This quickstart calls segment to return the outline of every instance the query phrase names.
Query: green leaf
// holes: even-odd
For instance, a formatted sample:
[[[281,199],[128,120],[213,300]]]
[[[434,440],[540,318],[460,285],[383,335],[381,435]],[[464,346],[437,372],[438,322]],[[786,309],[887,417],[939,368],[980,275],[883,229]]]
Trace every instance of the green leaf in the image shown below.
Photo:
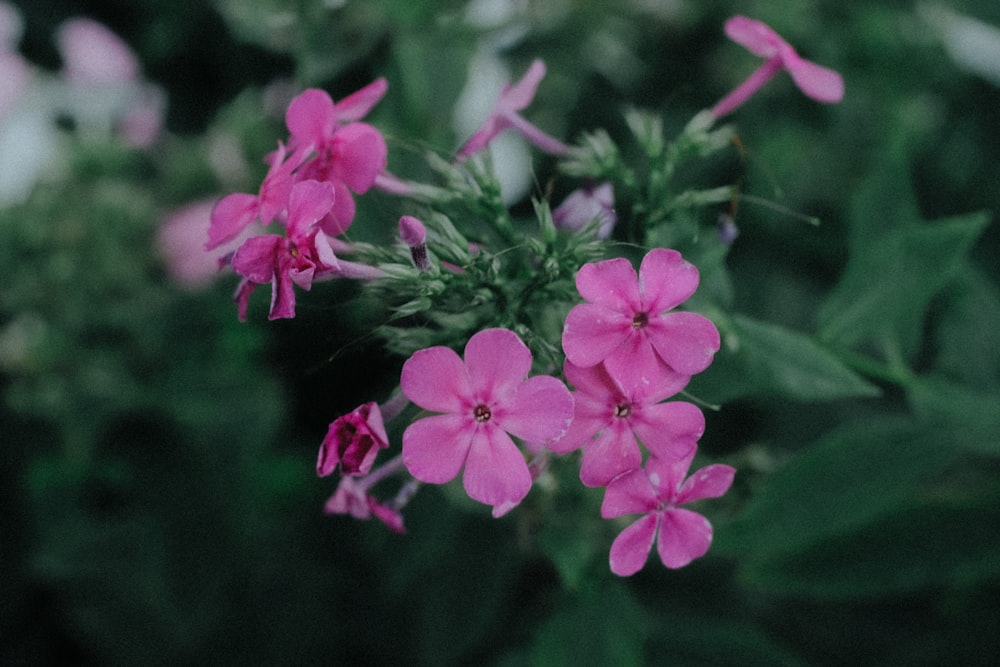
[[[751,582],[773,591],[836,600],[879,597],[910,594],[933,587],[951,586],[966,587],[1000,576],[1000,560],[995,556],[1000,548],[1000,509],[994,497],[974,503],[958,504],[926,504],[903,509],[855,532],[823,542],[802,553],[756,563],[746,575]]]
[[[990,219],[986,213],[975,213],[920,225],[905,226],[882,235],[857,250],[850,258],[840,281],[820,308],[819,317],[821,339],[847,347],[868,343],[890,356],[897,352],[907,359],[917,351],[923,328],[923,320],[931,299],[963,269],[966,254]]]
[[[777,643],[753,625],[725,620],[718,616],[704,617],[679,612],[661,615],[657,620],[657,627],[664,630],[652,634],[648,654],[653,660],[652,664],[679,665],[752,665],[791,666],[803,664],[794,654]]]
[[[879,417],[848,422],[805,448],[783,467],[769,477],[767,483],[748,503],[741,515],[727,526],[719,526],[713,551],[739,557],[751,571],[766,560],[791,557],[824,541],[856,531],[916,502],[921,483],[936,477],[953,465],[963,452],[960,448],[950,445],[946,432],[930,428],[912,419]]]
[[[941,425],[953,434],[949,441],[976,452],[1000,457],[1000,392],[995,391],[989,392],[954,382],[939,376],[920,377],[908,387],[907,397],[915,413],[930,424]]]
[[[870,397],[879,395],[879,390],[848,368],[832,353],[807,335],[773,324],[761,322],[747,316],[735,315],[728,321],[724,331],[724,350],[718,354],[712,367],[692,381],[691,392],[713,402],[723,402],[746,396],[770,395],[801,401],[822,401],[853,397]]]
[[[935,366],[938,370],[956,378],[971,386],[995,391],[1000,390],[1000,290],[995,282],[982,272],[970,266],[943,294],[943,302],[933,336],[936,351]]]

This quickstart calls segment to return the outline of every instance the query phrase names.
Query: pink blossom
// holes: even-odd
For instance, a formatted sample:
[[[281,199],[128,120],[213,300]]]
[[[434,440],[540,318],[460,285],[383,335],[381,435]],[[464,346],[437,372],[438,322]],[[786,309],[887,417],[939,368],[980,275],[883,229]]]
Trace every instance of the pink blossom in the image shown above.
[[[336,514],[349,515],[360,520],[366,520],[374,517],[378,519],[395,533],[405,533],[402,515],[389,505],[380,502],[368,492],[369,485],[355,477],[343,476],[340,481],[334,493],[325,504],[324,510],[325,514]]]
[[[627,472],[611,481],[606,490],[601,509],[601,517],[608,519],[631,514],[645,514],[619,534],[613,543],[610,552],[610,568],[616,575],[629,576],[643,568],[654,540],[663,565],[672,569],[680,568],[706,553],[711,544],[713,533],[711,525],[702,515],[679,507],[695,500],[722,496],[731,486],[736,471],[731,466],[716,464],[705,467],[684,480],[695,453],[693,449],[688,455],[679,460],[669,461],[654,456],[647,460],[645,468]]]
[[[208,233],[208,241],[205,246],[206,250],[210,250],[235,238],[253,221],[258,220],[266,226],[283,214],[288,202],[293,182],[292,173],[301,161],[301,154],[294,154],[286,159],[287,151],[285,146],[279,142],[278,149],[269,156],[270,166],[257,195],[242,193],[229,194],[218,201],[212,212]]]
[[[600,239],[608,239],[618,219],[614,209],[614,194],[611,182],[606,182],[596,186],[590,185],[573,191],[566,198],[553,212],[553,220],[557,228],[579,231],[589,224],[596,221],[598,225],[596,236]]]
[[[844,92],[843,77],[835,71],[818,65],[799,56],[795,49],[764,23],[742,16],[735,16],[726,21],[725,32],[729,38],[745,47],[754,54],[767,59],[753,74],[712,108],[711,113],[716,119],[724,116],[743,104],[775,75],[782,70],[787,70],[800,90],[808,97],[824,103],[835,103],[842,100]]]
[[[403,454],[405,465],[414,477],[424,482],[440,484],[452,481],[464,466],[463,485],[470,498],[493,506],[493,517],[499,517],[517,505],[529,491],[532,481],[527,463],[510,436],[518,437],[530,447],[539,447],[563,435],[572,420],[574,400],[567,388],[553,376],[537,376],[525,379],[532,366],[532,354],[516,334],[506,329],[487,329],[472,336],[465,347],[464,360],[448,347],[438,346],[417,351],[404,364],[401,376],[401,389],[411,401],[423,408],[440,414],[417,420],[403,434]]]
[[[356,212],[352,192],[361,194],[370,189],[387,164],[387,146],[380,132],[371,125],[358,122],[378,101],[387,90],[385,79],[379,79],[337,103],[324,91],[319,89],[306,89],[292,100],[286,113],[286,124],[290,133],[290,148],[313,154],[299,169],[295,177],[301,179],[311,179],[329,183],[335,192],[334,205],[321,223],[322,230],[331,235],[343,233],[350,226]]]
[[[64,22],[60,27],[57,34],[57,43],[63,59],[63,70],[65,78],[71,83],[91,85],[112,84],[137,80],[139,75],[139,63],[130,47],[119,37],[104,25],[93,20],[84,18],[76,18]]]
[[[557,155],[565,154],[569,149],[565,144],[547,134],[526,120],[519,112],[526,108],[532,101],[539,85],[547,70],[543,61],[536,58],[522,78],[517,84],[507,83],[501,91],[493,110],[481,127],[466,142],[458,151],[457,158],[460,161],[485,148],[493,138],[505,130],[511,128],[515,129],[531,143],[543,151]]]
[[[330,423],[326,436],[322,442],[317,462],[317,474],[322,477],[330,475],[340,465],[341,474],[355,476],[368,474],[374,462],[379,450],[389,446],[381,412],[377,403],[369,402],[356,408],[351,412],[336,419]]]
[[[261,284],[272,283],[272,296],[269,319],[288,318],[294,317],[295,296],[293,285],[309,291],[314,280],[322,275],[336,272],[341,268],[327,238],[318,227],[318,221],[332,208],[334,196],[328,185],[308,180],[295,183],[289,194],[286,236],[268,234],[249,238],[237,249],[232,259],[233,269],[244,278],[237,290],[236,300],[239,306],[240,319],[245,320],[249,295]]]
[[[572,307],[566,319],[561,340],[567,359],[574,365],[587,368],[603,362],[610,376],[627,390],[642,384],[657,384],[668,371],[692,376],[708,367],[720,345],[718,329],[706,318],[696,313],[672,311],[693,294],[699,283],[699,272],[675,250],[655,248],[643,258],[638,275],[628,260],[620,258],[585,264],[577,273],[576,282],[579,293],[588,302]]]
[[[627,392],[615,382],[601,364],[586,368],[580,368],[567,361],[564,367],[565,378],[574,388],[574,416],[572,424],[566,435],[550,448],[561,453],[582,446],[583,450],[580,478],[584,484],[591,487],[607,485],[610,480],[622,473],[640,467],[642,463],[642,454],[637,442],[641,441],[652,454],[667,460],[683,458],[693,451],[705,428],[704,415],[695,405],[685,402],[660,402],[684,389],[690,378],[672,371],[665,374],[660,382],[637,385]]]

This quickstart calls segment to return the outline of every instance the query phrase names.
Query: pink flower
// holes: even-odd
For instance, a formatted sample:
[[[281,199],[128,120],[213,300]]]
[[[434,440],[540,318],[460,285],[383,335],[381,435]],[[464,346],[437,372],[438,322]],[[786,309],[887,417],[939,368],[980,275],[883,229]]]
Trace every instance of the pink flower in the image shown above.
[[[844,79],[837,72],[801,58],[792,47],[764,23],[742,16],[734,16],[725,23],[725,32],[729,38],[745,47],[754,54],[767,59],[750,77],[712,108],[711,113],[716,119],[724,116],[740,106],[782,69],[787,70],[800,90],[808,97],[824,103],[837,103],[844,97]]]
[[[331,236],[343,233],[350,226],[355,214],[355,206],[351,192],[362,194],[372,187],[378,175],[385,169],[387,162],[387,147],[384,139],[376,128],[356,121],[367,113],[385,93],[387,85],[384,79],[379,79],[336,104],[324,90],[308,88],[292,100],[286,113],[286,124],[290,133],[290,149],[315,153],[300,168],[295,177],[302,179],[312,179],[331,184],[336,194],[333,207],[320,225]]]
[[[692,312],[670,312],[693,294],[699,283],[699,272],[675,250],[657,248],[652,250],[643,258],[638,276],[628,260],[620,258],[585,264],[577,273],[576,282],[579,293],[588,302],[573,307],[567,315],[562,337],[563,348],[567,358],[574,365],[587,368],[603,362],[610,376],[628,391],[641,384],[657,384],[669,370],[685,375],[693,375],[708,367],[720,345],[719,331],[707,318]]]
[[[283,214],[288,202],[293,183],[292,173],[301,161],[301,154],[294,154],[286,160],[286,147],[279,142],[278,149],[269,156],[270,166],[257,195],[242,193],[229,194],[218,201],[211,213],[211,220],[208,230],[209,239],[205,246],[205,250],[211,250],[235,238],[253,221],[258,220],[266,226]]]
[[[553,220],[557,228],[578,231],[594,221],[598,222],[596,237],[600,239],[608,238],[618,220],[614,208],[614,193],[610,181],[597,186],[590,185],[573,191],[566,198],[553,212]]]
[[[684,388],[691,377],[672,372],[666,373],[661,382],[637,385],[629,391],[624,391],[600,364],[587,368],[580,368],[567,361],[563,369],[567,380],[574,388],[574,417],[570,429],[551,449],[561,453],[583,446],[580,479],[588,487],[604,486],[620,473],[641,467],[643,456],[636,440],[641,441],[652,454],[665,460],[681,459],[693,451],[705,428],[704,415],[695,405],[685,402],[660,403]]]
[[[458,151],[457,159],[460,161],[485,148],[493,138],[508,128],[514,128],[530,142],[543,151],[558,155],[565,154],[569,149],[565,144],[547,134],[529,122],[518,113],[529,105],[534,97],[538,86],[547,71],[543,61],[536,59],[532,63],[522,79],[515,84],[507,83],[502,90],[492,112],[480,128]]]
[[[358,407],[350,413],[337,418],[329,426],[328,431],[321,445],[317,463],[317,474],[322,477],[330,475],[340,464],[341,474],[355,476],[368,474],[380,449],[387,448],[389,444],[382,417],[378,404],[374,402],[368,402]]]
[[[553,376],[538,376],[525,379],[532,366],[532,355],[518,336],[507,329],[487,329],[472,336],[465,347],[464,360],[448,347],[438,346],[417,351],[403,365],[400,388],[411,401],[423,408],[441,414],[417,420],[403,434],[403,455],[406,466],[413,476],[421,481],[438,484],[450,482],[464,466],[463,485],[470,498],[493,506],[493,517],[499,517],[517,505],[529,491],[532,480],[526,461],[510,436],[516,436],[535,449],[561,436],[570,424],[573,413],[573,399],[567,388]]]
[[[287,237],[271,234],[248,238],[236,251],[232,259],[233,269],[244,278],[237,291],[236,299],[239,306],[240,319],[245,321],[248,296],[261,284],[272,283],[272,297],[269,319],[294,317],[295,296],[293,285],[309,291],[314,279],[322,275],[337,272],[340,266],[327,238],[316,224],[331,208],[334,198],[333,191],[326,185],[315,181],[307,180],[295,184],[291,189],[288,202]]]
[[[680,568],[706,553],[711,544],[713,533],[711,525],[702,515],[679,507],[698,499],[720,497],[730,488],[736,471],[728,465],[714,464],[701,469],[684,480],[695,453],[693,449],[688,456],[676,461],[667,461],[654,456],[647,460],[645,468],[627,472],[611,481],[606,490],[601,509],[601,517],[608,519],[630,514],[645,514],[619,534],[612,544],[609,558],[611,570],[619,576],[629,576],[642,569],[655,539],[661,561],[668,569]]]
[[[139,63],[131,48],[117,35],[102,24],[90,19],[76,18],[64,22],[57,31],[57,42],[63,61],[64,75],[69,82],[77,84],[96,85],[112,84],[137,80],[139,76]]]
[[[394,532],[402,534],[406,532],[401,514],[390,506],[382,503],[368,493],[369,486],[356,478],[346,476],[341,478],[337,488],[325,505],[324,510],[325,514],[338,514],[349,515],[357,519],[366,520],[375,517]]]

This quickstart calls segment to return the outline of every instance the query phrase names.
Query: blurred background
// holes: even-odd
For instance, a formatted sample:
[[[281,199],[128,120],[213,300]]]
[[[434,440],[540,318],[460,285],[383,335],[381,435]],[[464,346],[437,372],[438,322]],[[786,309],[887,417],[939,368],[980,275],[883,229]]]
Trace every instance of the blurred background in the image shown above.
[[[1000,197],[1000,8],[994,0],[911,1],[533,0],[199,0],[21,0],[0,4],[0,624],[0,664],[599,664],[989,664],[1000,652],[1000,234],[993,220]],[[424,489],[406,509],[407,534],[321,512],[335,482],[315,477],[314,458],[329,421],[365,401],[386,399],[403,361],[382,352],[351,284],[328,283],[300,297],[295,320],[267,322],[263,296],[241,324],[230,299],[236,283],[200,252],[211,203],[228,192],[255,192],[267,167],[260,160],[285,134],[282,117],[289,98],[307,86],[323,87],[337,100],[381,75],[390,91],[367,119],[388,137],[390,170],[416,179],[427,148],[448,157],[480,122],[504,81],[518,78],[533,58],[544,58],[549,71],[528,114],[532,121],[568,142],[597,127],[625,139],[624,109],[639,107],[661,115],[668,138],[746,77],[760,61],[723,35],[724,20],[737,12],[766,22],[810,59],[844,74],[845,101],[830,107],[806,99],[783,74],[732,116],[740,143],[723,159],[692,166],[691,180],[706,186],[737,183],[745,196],[731,207],[704,211],[704,225],[732,213],[740,230],[724,264],[731,289],[721,328],[743,342],[724,351],[695,392],[722,408],[707,413],[704,459],[739,469],[731,494],[701,508],[717,529],[714,549],[682,571],[667,571],[653,557],[641,573],[623,580],[608,572],[607,551],[619,527],[597,519],[601,492],[586,489],[535,498],[500,521],[450,487]],[[529,196],[574,187],[536,152],[531,172],[514,170],[506,196],[530,215]],[[390,240],[405,201],[375,192],[357,199],[364,237]],[[513,154],[533,155],[514,141]]]

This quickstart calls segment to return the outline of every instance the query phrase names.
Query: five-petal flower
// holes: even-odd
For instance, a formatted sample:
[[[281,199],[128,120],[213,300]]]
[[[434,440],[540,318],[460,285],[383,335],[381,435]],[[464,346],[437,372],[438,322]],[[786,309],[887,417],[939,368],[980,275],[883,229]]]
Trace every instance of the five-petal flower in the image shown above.
[[[523,455],[509,436],[518,437],[530,447],[540,447],[562,435],[570,424],[573,414],[573,399],[568,389],[553,376],[537,376],[525,379],[532,365],[532,353],[516,334],[509,330],[495,328],[478,332],[469,339],[464,351],[464,361],[450,348],[438,346],[417,351],[404,364],[401,376],[401,389],[411,401],[424,409],[443,414],[417,419],[403,433],[403,454],[405,465],[414,477],[424,482],[440,484],[453,480],[464,466],[463,485],[470,498],[493,506],[493,516],[501,516],[519,503],[529,491],[533,479]]]
[[[654,540],[663,565],[671,569],[680,568],[706,553],[711,543],[713,533],[711,525],[705,517],[680,506],[699,499],[719,497],[731,487],[735,472],[731,466],[715,464],[702,468],[684,480],[695,454],[693,450],[686,456],[673,462],[653,456],[647,460],[645,467],[625,473],[610,482],[606,490],[601,509],[601,517],[608,519],[631,514],[645,514],[622,531],[612,544],[609,561],[612,571],[621,576],[629,576],[643,568]]]

